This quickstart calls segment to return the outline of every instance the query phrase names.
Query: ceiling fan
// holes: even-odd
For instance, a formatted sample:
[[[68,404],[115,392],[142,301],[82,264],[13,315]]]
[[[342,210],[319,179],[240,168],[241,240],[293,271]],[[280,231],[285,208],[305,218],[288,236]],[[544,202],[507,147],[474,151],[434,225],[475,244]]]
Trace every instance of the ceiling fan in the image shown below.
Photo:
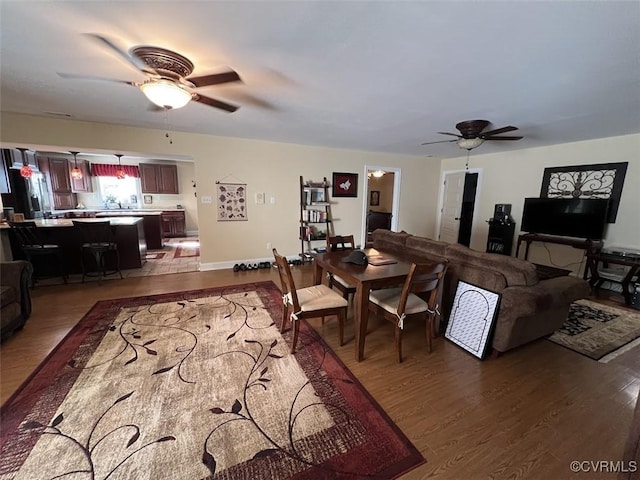
[[[140,46],[131,48],[129,52],[124,51],[107,38],[96,34],[85,34],[101,42],[146,75],[148,79],[143,82],[128,81],[102,77],[78,75],[58,72],[58,75],[64,78],[101,80],[127,84],[139,88],[152,103],[159,109],[170,109],[181,108],[191,101],[197,102],[230,112],[236,111],[239,107],[230,104],[198,93],[192,90],[201,87],[232,82],[241,81],[240,77],[235,71],[231,70],[225,72],[192,77],[189,77],[194,69],[193,63],[185,57],[175,52],[163,48],[152,46]]]
[[[460,134],[445,132],[438,132],[439,134],[455,136],[457,139],[428,142],[421,144],[426,145],[432,144],[456,142],[461,149],[471,150],[481,145],[486,141],[501,140],[513,141],[522,139],[522,136],[495,136],[499,134],[517,130],[519,129],[513,126],[509,126],[487,131],[482,131],[491,123],[486,120],[469,120],[460,122],[456,125],[456,129],[460,131]]]

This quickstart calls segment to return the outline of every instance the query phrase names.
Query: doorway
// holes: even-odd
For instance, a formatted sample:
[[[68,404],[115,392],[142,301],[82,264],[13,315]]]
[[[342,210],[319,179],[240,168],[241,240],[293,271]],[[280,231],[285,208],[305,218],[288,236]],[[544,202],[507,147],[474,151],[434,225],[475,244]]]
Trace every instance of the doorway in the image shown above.
[[[364,192],[363,209],[362,242],[363,247],[372,242],[371,233],[377,228],[385,228],[391,230],[397,230],[398,222],[399,201],[401,169],[393,167],[371,166],[365,166],[366,187]]]
[[[444,172],[444,186],[441,198],[440,218],[438,236],[439,241],[453,244],[458,243],[466,246],[470,246],[472,228],[478,194],[478,188],[480,176],[480,170],[475,169],[467,171]]]

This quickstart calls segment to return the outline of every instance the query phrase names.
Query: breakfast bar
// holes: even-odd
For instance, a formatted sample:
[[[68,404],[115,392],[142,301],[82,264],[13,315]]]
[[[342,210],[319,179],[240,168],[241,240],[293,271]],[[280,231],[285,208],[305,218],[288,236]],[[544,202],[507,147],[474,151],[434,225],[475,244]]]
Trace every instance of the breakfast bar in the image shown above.
[[[120,269],[127,269],[142,268],[147,251],[147,247],[142,218],[130,216],[104,219],[92,218],[75,219],[76,221],[91,222],[109,221],[120,258]],[[38,219],[34,221],[41,230],[45,242],[59,245],[62,249],[64,263],[68,273],[82,273],[80,250],[83,240],[79,231],[75,228],[71,219]],[[8,225],[4,224],[0,228],[8,231],[8,238],[13,259],[23,259],[24,257],[16,238]]]

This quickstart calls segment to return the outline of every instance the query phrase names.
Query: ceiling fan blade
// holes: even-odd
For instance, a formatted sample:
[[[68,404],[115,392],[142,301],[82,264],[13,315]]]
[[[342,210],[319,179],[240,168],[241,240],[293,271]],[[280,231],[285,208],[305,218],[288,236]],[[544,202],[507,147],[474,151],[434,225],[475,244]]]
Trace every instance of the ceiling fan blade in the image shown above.
[[[523,138],[522,136],[498,136],[484,137],[484,136],[480,138],[482,138],[485,140],[492,140],[490,141],[499,140],[519,140]]]
[[[499,134],[508,132],[518,130],[518,128],[513,126],[507,126],[501,128],[484,132],[481,133],[481,137],[483,137],[483,138],[487,136]]]
[[[202,87],[206,86],[219,84],[232,82],[241,81],[240,76],[234,71],[230,71],[222,73],[213,74],[196,77],[191,77],[186,79],[197,87]]]
[[[57,72],[57,75],[63,78],[68,79],[94,80],[103,81],[107,81],[111,82],[127,84],[133,86],[140,86],[137,82],[115,79],[107,77],[94,76],[84,75],[72,74],[61,72]]]
[[[446,132],[436,132],[439,134],[455,136],[459,138],[460,138],[460,135],[458,134]]]
[[[457,142],[457,138],[456,140],[448,140],[429,142],[423,143],[420,145],[426,145],[442,143],[446,143]],[[438,133],[440,133],[439,131]]]
[[[235,112],[239,107],[208,97],[198,94],[194,94],[193,100],[210,106],[224,110],[230,112]]]
[[[136,57],[131,55],[116,45],[110,40],[100,35],[91,33],[87,33],[86,35],[96,40],[100,41],[116,53],[122,58],[128,62],[136,68],[141,71],[148,74],[157,75],[156,71],[140,59]]]

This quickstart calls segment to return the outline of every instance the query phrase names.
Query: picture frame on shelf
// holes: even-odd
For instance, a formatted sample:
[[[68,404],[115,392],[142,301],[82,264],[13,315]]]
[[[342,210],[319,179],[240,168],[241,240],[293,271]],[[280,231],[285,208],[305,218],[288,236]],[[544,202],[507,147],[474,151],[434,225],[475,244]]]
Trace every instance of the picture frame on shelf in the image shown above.
[[[481,360],[485,358],[490,346],[501,298],[501,294],[491,291],[463,281],[458,281],[457,287],[451,312],[444,337]]]
[[[357,197],[358,177],[358,173],[351,173],[333,172],[332,193],[332,197]]]

